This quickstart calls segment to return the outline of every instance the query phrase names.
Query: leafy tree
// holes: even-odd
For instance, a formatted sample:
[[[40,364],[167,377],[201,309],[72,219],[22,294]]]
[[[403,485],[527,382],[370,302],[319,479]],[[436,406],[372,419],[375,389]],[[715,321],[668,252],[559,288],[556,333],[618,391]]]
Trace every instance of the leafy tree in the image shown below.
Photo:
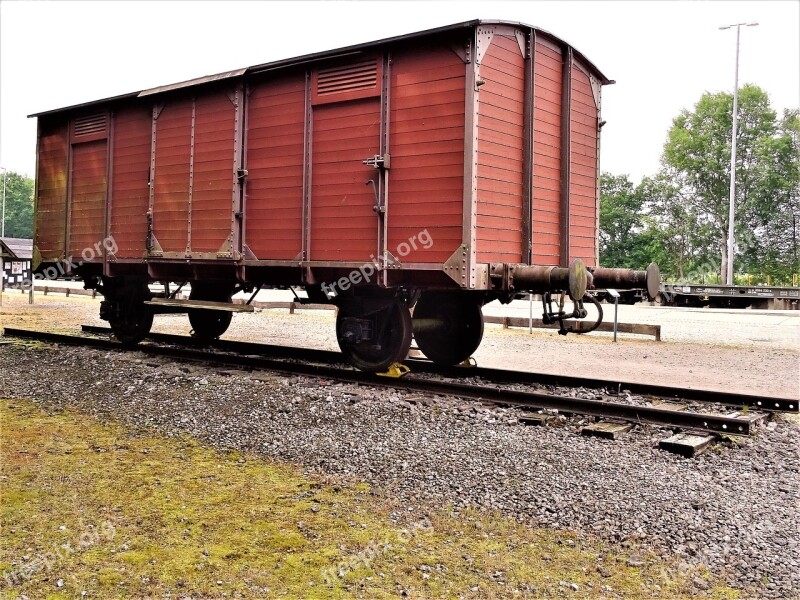
[[[600,247],[600,261],[602,265],[630,268],[631,254],[637,243],[636,231],[642,227],[642,219],[641,212],[643,200],[638,191],[627,175],[616,176],[602,172],[600,183],[601,196],[599,241]]]
[[[34,180],[26,176],[12,171],[4,172],[5,178],[5,237],[32,238],[33,234],[33,228]]]
[[[678,275],[716,262],[722,277],[727,269],[727,241],[729,217],[729,190],[733,96],[729,93],[704,93],[692,111],[683,110],[673,121],[663,152],[661,180],[669,181],[672,191],[661,199],[662,224],[686,234],[680,257],[675,256],[674,270]],[[770,106],[768,95],[757,86],[748,84],[739,91],[739,125],[737,137],[735,220],[737,246],[743,255],[751,257],[751,263],[766,260],[782,251],[772,240],[777,230],[786,231],[785,226],[775,221],[775,213],[785,213],[800,181],[797,174],[797,145],[791,141],[796,116],[787,115],[781,124]],[[719,258],[718,262],[712,258],[715,253]]]
[[[766,274],[778,281],[789,282],[793,273],[800,272],[798,257],[800,246],[800,110],[786,110],[774,136],[763,143],[760,149],[764,156],[762,162],[764,168],[757,175],[754,185],[754,196],[760,201],[752,203],[747,207],[749,221],[753,224],[752,243],[743,247],[743,263],[748,271]]]

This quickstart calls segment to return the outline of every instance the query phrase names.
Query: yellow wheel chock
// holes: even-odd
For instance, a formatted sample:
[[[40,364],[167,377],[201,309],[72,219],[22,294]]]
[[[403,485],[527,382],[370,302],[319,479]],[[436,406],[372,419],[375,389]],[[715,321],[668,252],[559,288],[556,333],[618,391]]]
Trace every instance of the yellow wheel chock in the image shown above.
[[[402,363],[395,362],[387,368],[386,372],[376,373],[376,375],[384,377],[399,378],[410,372],[410,368]]]

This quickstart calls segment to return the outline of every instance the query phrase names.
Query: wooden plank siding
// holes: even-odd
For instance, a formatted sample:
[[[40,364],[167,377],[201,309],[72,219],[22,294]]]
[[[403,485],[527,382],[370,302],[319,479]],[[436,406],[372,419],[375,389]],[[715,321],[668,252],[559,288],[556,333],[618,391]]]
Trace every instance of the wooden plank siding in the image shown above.
[[[156,238],[164,252],[185,253],[189,248],[188,229],[189,207],[189,190],[191,159],[191,137],[193,105],[192,98],[167,100],[156,121],[155,160],[153,214],[153,227]]]
[[[599,118],[599,84],[610,82],[584,56],[550,34],[519,24],[477,20],[455,28],[383,41],[350,49],[266,64],[39,114],[35,245],[45,263],[79,255],[111,234],[117,246],[114,258],[103,265],[104,275],[144,274],[179,277],[202,272],[207,259],[219,259],[213,272],[268,279],[280,270],[281,281],[315,281],[339,262],[367,263],[387,250],[409,268],[383,278],[382,284],[492,286],[486,263],[553,265],[580,257],[588,266],[597,265]],[[147,252],[148,215],[152,216],[152,234],[163,252]],[[385,162],[376,169],[363,161],[382,154]],[[379,186],[378,207],[371,179]]]
[[[149,177],[151,150],[152,107],[148,105],[133,105],[117,110],[114,120],[111,202],[109,234],[113,237],[118,249],[115,257],[131,259],[144,257],[147,232],[147,212],[149,208]]]
[[[598,135],[598,110],[594,98],[589,77],[576,63],[572,69],[572,87],[570,112],[571,134],[570,167],[570,216],[569,249],[570,261],[580,257],[589,267],[597,264],[597,219]]]
[[[213,91],[195,98],[195,117],[191,211],[191,251],[216,254],[232,233],[232,189],[235,185],[234,176],[234,148],[236,137],[235,106],[225,91]]]
[[[245,243],[259,260],[291,260],[297,258],[302,250],[305,93],[305,76],[300,73],[250,84],[247,100],[247,134],[246,165],[247,171],[245,206]]]
[[[427,250],[419,244],[400,259],[404,262],[443,263],[462,243],[464,148],[465,64],[449,47],[420,45],[394,54],[391,68],[390,139],[391,168],[388,172],[389,194],[387,213],[388,226],[387,247],[394,255],[400,246],[427,230],[432,242]]]
[[[107,140],[103,139],[84,143],[73,144],[71,164],[69,242],[68,256],[72,257],[76,262],[81,261],[102,260],[103,247],[100,243],[106,237],[104,232],[107,183]],[[96,255],[99,249],[101,256]]]
[[[66,227],[69,141],[68,120],[59,120],[55,122],[48,119],[41,119],[39,126],[37,173],[36,224],[34,245],[39,251],[43,260],[57,260],[65,257],[65,241]]]
[[[539,41],[535,44],[534,67],[534,138],[532,228],[532,264],[558,265],[560,252],[560,201],[561,179],[561,99],[563,58],[560,50],[555,49],[549,44]]]
[[[480,64],[479,77],[484,83],[480,86],[478,96],[478,138],[476,247],[478,262],[520,262],[522,258],[523,130],[524,108],[524,59],[515,35],[494,34]]]

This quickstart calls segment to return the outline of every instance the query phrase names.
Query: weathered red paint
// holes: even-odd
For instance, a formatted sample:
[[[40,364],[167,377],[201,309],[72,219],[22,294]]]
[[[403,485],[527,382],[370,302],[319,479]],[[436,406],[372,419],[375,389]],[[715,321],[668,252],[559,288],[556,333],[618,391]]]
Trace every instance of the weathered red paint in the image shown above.
[[[41,254],[42,260],[57,260],[65,257],[65,224],[67,212],[67,191],[69,146],[68,135],[68,122],[54,119],[43,119],[39,126],[36,213],[36,230],[34,244]]]
[[[242,70],[188,84],[178,84],[46,115],[40,123],[36,244],[45,261],[56,261],[112,234],[119,249],[105,266],[105,273],[124,273],[120,265],[136,262],[154,272],[163,264],[193,274],[194,259],[228,266],[231,276],[246,277],[245,267],[296,267],[297,281],[315,277],[304,270],[371,261],[386,251],[411,268],[404,281],[412,280],[417,269],[445,273],[444,263],[452,261],[445,282],[471,288],[489,285],[476,275],[490,263],[524,263],[530,241],[532,264],[552,265],[574,257],[596,265],[599,85],[608,82],[584,57],[550,34],[517,24],[476,22],[444,31],[361,46],[355,49]],[[386,170],[363,164],[364,159],[386,154]],[[532,123],[526,124],[526,96],[533,99]],[[431,244],[405,244],[424,231]],[[152,246],[148,249],[148,214],[152,214]],[[91,115],[105,114],[105,129]]]
[[[109,233],[117,246],[116,259],[132,259],[141,260],[145,254],[145,241],[147,233],[146,215],[149,207],[149,180],[151,153],[151,141],[152,107],[133,104],[122,107],[117,110],[114,120],[114,142],[112,161],[112,173]]]
[[[479,76],[484,83],[480,86],[478,117],[477,250],[477,261],[482,262],[505,262],[518,263],[522,261],[522,223],[524,99],[524,57],[511,28],[505,28],[503,33],[495,33],[480,65]]]
[[[570,232],[569,236],[570,260],[580,258],[589,266],[597,265],[597,250],[596,239],[598,224],[597,172],[598,158],[597,152],[598,134],[598,108],[595,102],[588,74],[578,65],[572,71],[571,118],[570,189]]]
[[[532,264],[558,264],[560,252],[561,131],[561,100],[563,55],[560,49],[549,42],[538,40],[535,45],[534,66],[534,157],[532,219]]]
[[[107,180],[107,140],[101,139],[95,141],[73,144],[71,166],[70,197],[69,240],[68,255],[76,261],[90,262],[102,257],[102,245],[98,245],[104,238],[104,220]]]
[[[247,132],[246,163],[247,167],[245,211],[245,243],[256,258],[264,260],[292,260],[300,256],[302,252],[305,96],[305,77],[303,72],[259,81],[250,84],[247,97]]]
[[[394,53],[391,70],[390,150],[393,167],[389,170],[388,247],[395,254],[399,246],[426,229],[433,242],[427,249],[421,243],[410,247],[410,252],[402,259],[409,262],[443,263],[462,243],[464,144],[464,102],[465,64],[446,44],[436,45],[422,45]]]

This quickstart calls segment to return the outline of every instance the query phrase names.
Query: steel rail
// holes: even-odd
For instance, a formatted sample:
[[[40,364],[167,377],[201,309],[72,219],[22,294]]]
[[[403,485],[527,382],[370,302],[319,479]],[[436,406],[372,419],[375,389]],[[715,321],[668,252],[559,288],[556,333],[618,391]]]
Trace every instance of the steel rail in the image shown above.
[[[678,388],[669,386],[593,378],[480,367],[465,368],[461,367],[442,368],[425,359],[410,358],[405,361],[415,373],[431,373],[454,379],[473,377],[494,383],[561,386],[575,388],[604,389],[610,394],[618,395],[624,390],[637,395],[686,401],[723,404],[740,409],[744,407],[773,412],[800,412],[800,400],[796,399],[693,388]],[[344,359],[339,352],[229,340],[214,340],[209,345],[220,350],[248,354],[321,362],[329,364],[344,364]],[[209,347],[207,343],[188,336],[158,333],[150,333],[148,339],[162,343],[199,347]],[[83,332],[100,335],[112,335],[111,329],[106,327],[82,325]]]
[[[303,362],[294,362],[256,355],[209,353],[208,349],[200,349],[185,347],[170,347],[153,344],[140,344],[131,349],[153,355],[242,368],[262,369],[284,374],[310,376],[371,386],[453,396],[527,409],[554,409],[568,413],[620,419],[632,422],[664,425],[723,434],[750,435],[753,425],[766,416],[754,414],[746,417],[699,413],[646,406],[576,398],[533,392],[510,390],[494,386],[466,384],[447,381],[410,378],[388,378],[351,369]],[[110,339],[10,328],[4,330],[6,336],[72,345],[79,345],[102,349],[130,350]]]

